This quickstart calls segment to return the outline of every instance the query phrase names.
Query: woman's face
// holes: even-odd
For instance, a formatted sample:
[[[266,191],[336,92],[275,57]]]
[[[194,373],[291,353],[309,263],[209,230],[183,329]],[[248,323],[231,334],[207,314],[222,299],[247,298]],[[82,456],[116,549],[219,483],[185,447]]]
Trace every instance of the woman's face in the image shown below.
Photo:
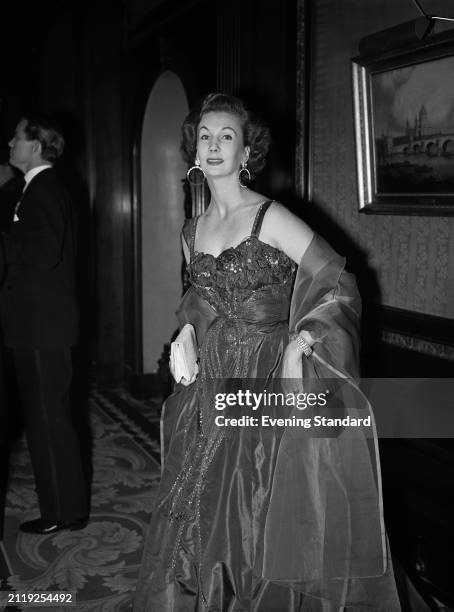
[[[197,144],[197,154],[202,168],[206,175],[214,178],[232,175],[238,176],[240,166],[243,161],[247,161],[249,154],[249,146],[244,147],[242,126],[239,119],[236,115],[226,112],[213,112],[203,114],[198,127]]]

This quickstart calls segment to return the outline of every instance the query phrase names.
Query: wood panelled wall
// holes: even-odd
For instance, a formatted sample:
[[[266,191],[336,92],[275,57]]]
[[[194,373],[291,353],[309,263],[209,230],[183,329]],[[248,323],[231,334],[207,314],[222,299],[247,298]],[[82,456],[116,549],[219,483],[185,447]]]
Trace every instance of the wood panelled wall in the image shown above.
[[[124,12],[134,8],[117,1],[113,19],[103,20],[99,0],[97,19],[87,18],[86,27],[87,32],[89,87],[86,93],[90,106],[87,118],[91,136],[91,165],[95,243],[97,311],[98,328],[96,335],[97,378],[101,384],[114,385],[127,381],[139,395],[152,390],[154,381],[143,375],[141,356],[140,251],[138,242],[140,234],[140,198],[138,192],[138,141],[145,104],[154,82],[161,72],[167,69],[175,71],[182,80],[191,105],[198,103],[207,93],[220,90],[243,96],[271,124],[275,145],[266,176],[258,187],[285,201],[288,194],[294,191],[296,0],[279,5],[271,0],[189,1],[184,3],[162,2],[151,4],[149,13],[142,13],[140,19]]]
[[[124,321],[125,293],[123,264],[125,255],[123,240],[123,218],[128,208],[123,187],[123,164],[124,148],[122,124],[122,100],[124,93],[122,81],[123,47],[122,10],[119,2],[112,2],[107,12],[104,6],[94,3],[91,13],[86,16],[84,27],[86,37],[85,70],[87,77],[86,97],[87,101],[85,120],[90,145],[88,163],[90,190],[92,198],[91,232],[93,237],[93,247],[92,260],[94,267],[95,298],[92,307],[92,315],[95,323],[92,330],[96,379],[102,382],[113,383],[122,379],[124,355]]]

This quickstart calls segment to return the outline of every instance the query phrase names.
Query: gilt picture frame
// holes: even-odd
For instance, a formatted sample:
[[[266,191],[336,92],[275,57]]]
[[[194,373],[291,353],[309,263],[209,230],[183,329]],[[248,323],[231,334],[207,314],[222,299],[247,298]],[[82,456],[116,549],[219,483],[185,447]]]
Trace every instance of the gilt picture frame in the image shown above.
[[[380,57],[357,57],[352,60],[353,93],[359,210],[368,213],[430,215],[454,215],[454,38],[444,38],[416,48],[387,53]]]

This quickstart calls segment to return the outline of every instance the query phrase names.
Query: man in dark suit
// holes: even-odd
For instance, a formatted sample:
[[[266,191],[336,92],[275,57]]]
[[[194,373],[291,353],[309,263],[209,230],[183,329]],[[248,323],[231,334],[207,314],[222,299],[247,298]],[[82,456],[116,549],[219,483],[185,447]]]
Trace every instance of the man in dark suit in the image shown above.
[[[22,175],[14,170],[8,162],[4,158],[3,150],[0,154],[0,231],[8,230],[12,222],[14,213],[14,208],[21,196],[24,185],[24,180]]]
[[[68,195],[53,169],[53,165],[63,151],[64,141],[58,129],[45,117],[29,116],[20,120],[10,144],[10,163],[24,173],[25,185],[23,194],[16,208],[12,225],[3,235],[7,271],[0,297],[1,321],[5,346],[11,351],[15,368],[24,425],[34,471],[41,517],[21,524],[22,532],[48,534],[64,529],[80,529],[87,524],[88,504],[78,439],[70,415],[69,392],[72,374],[71,348],[77,341],[78,312],[75,291],[75,238],[73,209]]]
[[[7,160],[9,157],[9,150],[6,157],[6,151],[2,148],[0,155],[0,232],[4,231],[8,231],[13,221],[14,211],[15,207],[21,196],[24,185],[24,180],[22,174],[13,169]],[[6,272],[4,254],[0,253],[0,287]],[[3,249],[3,245],[0,240],[0,249]]]

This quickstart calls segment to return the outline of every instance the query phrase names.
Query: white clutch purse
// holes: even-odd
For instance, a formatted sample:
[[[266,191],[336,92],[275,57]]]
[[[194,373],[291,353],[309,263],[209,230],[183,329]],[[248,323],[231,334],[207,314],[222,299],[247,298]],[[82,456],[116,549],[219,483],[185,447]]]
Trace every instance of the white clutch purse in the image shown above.
[[[198,372],[197,358],[198,351],[194,327],[188,323],[184,325],[177,337],[171,344],[170,358],[175,380],[178,384],[183,377],[188,381],[192,379]]]

